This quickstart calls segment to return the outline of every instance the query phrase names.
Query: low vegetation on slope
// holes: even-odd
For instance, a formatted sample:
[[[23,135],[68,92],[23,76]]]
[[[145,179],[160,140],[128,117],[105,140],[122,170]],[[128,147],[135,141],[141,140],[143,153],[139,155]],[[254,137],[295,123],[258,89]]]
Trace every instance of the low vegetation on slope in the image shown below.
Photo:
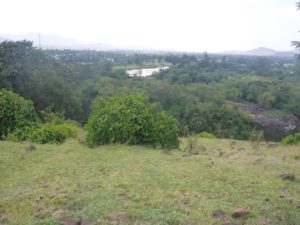
[[[82,224],[86,225],[99,224],[170,224],[174,225],[183,224],[214,224],[219,225],[229,223],[245,225],[294,225],[299,224],[300,218],[300,162],[300,153],[297,147],[283,147],[268,143],[262,143],[258,149],[254,149],[249,142],[209,139],[200,139],[201,150],[189,154],[183,150],[179,151],[161,151],[139,146],[107,145],[92,149],[79,144],[76,140],[71,139],[61,145],[30,145],[26,143],[0,142],[0,224],[17,225],[69,225]],[[231,216],[238,208],[242,208],[245,213],[236,219]],[[186,149],[183,143],[180,149]]]

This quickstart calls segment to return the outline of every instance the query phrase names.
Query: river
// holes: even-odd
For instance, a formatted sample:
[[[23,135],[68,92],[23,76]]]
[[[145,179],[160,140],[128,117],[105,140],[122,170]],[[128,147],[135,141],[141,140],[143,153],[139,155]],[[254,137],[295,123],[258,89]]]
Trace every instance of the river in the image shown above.
[[[170,67],[165,66],[164,67],[150,68],[139,69],[133,70],[128,70],[125,72],[129,75],[127,76],[134,77],[145,77],[153,75],[155,73],[157,73],[161,71],[162,70],[166,70]]]

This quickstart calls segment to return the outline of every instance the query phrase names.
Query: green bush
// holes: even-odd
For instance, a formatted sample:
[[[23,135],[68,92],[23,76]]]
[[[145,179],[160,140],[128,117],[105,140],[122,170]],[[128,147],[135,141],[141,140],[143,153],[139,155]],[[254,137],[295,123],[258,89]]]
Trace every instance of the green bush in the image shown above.
[[[24,127],[20,129],[16,129],[13,133],[9,133],[6,138],[7,141],[12,141],[16,142],[21,141],[28,140],[31,134],[32,130],[36,129],[38,127],[36,126],[34,127]]]
[[[177,148],[179,143],[177,134],[178,130],[176,122],[172,117],[162,112],[157,112],[155,105],[148,104],[144,95],[132,95],[130,96],[116,96],[106,100],[98,98],[93,102],[92,112],[86,125],[87,133],[87,143],[91,146],[113,143],[140,144],[150,144],[156,147],[167,148]]]
[[[216,139],[216,136],[215,135],[208,132],[200,132],[202,133],[198,133],[197,136],[197,137],[202,138],[212,139]]]
[[[45,123],[47,124],[42,124],[37,128],[33,130],[29,136],[29,140],[36,143],[44,144],[48,143],[52,144],[53,143],[60,144],[64,142],[67,137],[75,137],[76,135],[77,130],[75,126],[71,124],[67,124],[67,123],[57,125],[52,123]]]
[[[50,143],[50,144],[55,143],[59,144],[64,142],[66,138],[66,134],[65,136],[57,127],[50,124],[45,124],[32,131],[29,138],[32,142],[43,144]]]
[[[295,145],[300,143],[300,133],[295,133],[297,134],[290,135],[284,138],[283,139],[281,142],[281,144],[286,145]]]
[[[178,133],[178,129],[177,124],[175,119],[163,112],[161,112],[154,115],[153,116],[153,129],[151,133],[150,139],[153,145],[157,148],[178,148],[179,146]]]
[[[62,123],[64,124],[55,125],[56,128],[63,134],[67,137],[76,137],[77,133],[77,129],[76,126],[70,123]]]
[[[21,140],[25,139],[28,135],[29,130],[37,124],[37,116],[32,102],[10,91],[3,89],[0,92],[0,139],[6,138],[10,134],[12,134],[16,137]]]

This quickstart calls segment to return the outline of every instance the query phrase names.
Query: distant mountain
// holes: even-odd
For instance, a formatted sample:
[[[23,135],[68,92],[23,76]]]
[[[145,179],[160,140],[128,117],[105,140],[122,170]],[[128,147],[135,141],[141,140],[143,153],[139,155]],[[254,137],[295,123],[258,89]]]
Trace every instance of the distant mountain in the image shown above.
[[[280,51],[276,51],[272,49],[263,47],[259,47],[248,51],[229,51],[220,53],[218,54],[229,55],[238,55],[255,56],[275,56],[290,57],[294,56],[296,53],[296,51],[284,51],[286,52]]]
[[[105,43],[83,43],[78,41],[74,39],[62,37],[54,35],[47,35],[41,34],[40,38],[41,40],[41,49],[63,49],[86,50],[95,50],[110,51],[123,50],[138,51],[142,51],[147,53],[168,52],[174,52],[174,50],[164,49],[156,49],[144,47],[144,46],[128,44],[121,44],[123,43],[113,45]],[[33,47],[39,47],[39,33],[31,33],[14,35],[8,34],[0,34],[0,42],[7,40],[17,41],[18,40],[28,40],[33,42]]]
[[[276,53],[276,51],[272,49],[263,47],[258,47],[260,48],[256,48],[247,52],[248,54],[257,55],[266,56],[275,55]]]
[[[14,41],[21,40],[25,40],[25,39],[33,42],[33,46],[38,48],[41,43],[41,48],[46,49],[75,49],[82,50],[86,49],[101,50],[115,50],[116,48],[108,44],[98,43],[81,43],[74,39],[68,38],[52,35],[40,35],[40,37],[38,33],[30,33],[26,34],[15,35],[5,34],[0,34],[0,42],[6,40],[10,40]]]

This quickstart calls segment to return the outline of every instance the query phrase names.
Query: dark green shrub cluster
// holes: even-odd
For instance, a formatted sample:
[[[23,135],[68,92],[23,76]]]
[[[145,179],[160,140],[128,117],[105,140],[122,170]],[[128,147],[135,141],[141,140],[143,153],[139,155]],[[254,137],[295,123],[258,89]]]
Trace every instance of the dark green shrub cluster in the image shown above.
[[[283,145],[295,145],[300,143],[300,133],[295,133],[297,134],[290,135],[284,138],[283,139],[281,142]]]
[[[18,139],[23,140],[28,136],[28,134],[32,127],[36,126],[37,122],[37,116],[32,102],[10,91],[3,89],[0,92],[0,139],[4,139],[10,134],[14,134]]]
[[[61,124],[45,123],[47,124],[42,124],[38,127],[36,129],[32,130],[29,136],[29,140],[36,143],[44,144],[48,143],[53,144],[51,143],[59,144],[64,142],[67,137],[75,137],[76,135],[77,130],[75,126],[74,125],[65,123]]]
[[[150,144],[156,147],[167,148],[178,148],[179,143],[177,134],[178,130],[176,122],[172,117],[162,112],[157,112],[156,107],[147,103],[146,97],[142,95],[131,95],[129,96],[118,96],[105,100],[99,98],[94,101],[91,115],[90,116],[86,127],[87,131],[87,143],[92,146],[97,145],[113,143],[140,144]]]

